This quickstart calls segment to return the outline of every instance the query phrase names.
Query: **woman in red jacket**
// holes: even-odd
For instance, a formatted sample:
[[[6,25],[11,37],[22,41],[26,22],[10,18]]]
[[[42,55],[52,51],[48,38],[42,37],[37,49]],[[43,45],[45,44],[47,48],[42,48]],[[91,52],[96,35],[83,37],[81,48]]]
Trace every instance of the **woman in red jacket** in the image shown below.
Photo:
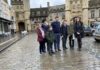
[[[39,23],[37,29],[38,43],[39,41],[40,47],[39,48],[40,54],[45,53],[45,40],[44,42],[45,37],[45,33],[42,28],[41,25],[41,23]]]

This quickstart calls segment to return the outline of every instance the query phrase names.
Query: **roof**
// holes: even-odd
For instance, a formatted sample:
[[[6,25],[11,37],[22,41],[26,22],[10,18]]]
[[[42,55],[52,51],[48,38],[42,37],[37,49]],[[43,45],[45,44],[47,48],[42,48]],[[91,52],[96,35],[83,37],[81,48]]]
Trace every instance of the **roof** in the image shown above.
[[[89,7],[91,8],[96,7],[94,8],[99,7],[100,7],[100,0],[90,0],[89,3]]]
[[[32,8],[29,10],[33,11],[37,11],[44,10],[48,10],[48,8],[47,7],[43,7],[41,8]]]

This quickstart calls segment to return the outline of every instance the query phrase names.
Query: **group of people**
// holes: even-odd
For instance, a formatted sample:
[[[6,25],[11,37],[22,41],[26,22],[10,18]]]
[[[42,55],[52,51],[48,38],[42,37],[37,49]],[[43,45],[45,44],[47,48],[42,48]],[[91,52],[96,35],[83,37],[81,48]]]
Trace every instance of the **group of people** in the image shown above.
[[[67,23],[67,20],[64,19],[62,23],[59,22],[59,17],[55,17],[55,21],[52,22],[48,24],[46,20],[46,19],[42,21],[42,25],[41,22],[38,22],[38,24],[37,31],[36,29],[39,44],[39,48],[40,54],[45,53],[46,53],[46,49],[47,51],[50,55],[51,55],[55,53],[56,52],[61,51],[60,42],[61,38],[62,40],[62,46],[63,50],[64,50],[68,49],[67,44],[67,40],[69,37],[69,43],[70,49],[74,49],[74,40],[76,37],[78,44],[78,50],[81,51],[82,45],[82,39],[84,36],[84,26],[81,20],[81,18],[77,17],[76,17],[72,19],[71,18],[71,23]],[[53,46],[54,44],[54,48]],[[47,50],[46,48],[47,46]]]

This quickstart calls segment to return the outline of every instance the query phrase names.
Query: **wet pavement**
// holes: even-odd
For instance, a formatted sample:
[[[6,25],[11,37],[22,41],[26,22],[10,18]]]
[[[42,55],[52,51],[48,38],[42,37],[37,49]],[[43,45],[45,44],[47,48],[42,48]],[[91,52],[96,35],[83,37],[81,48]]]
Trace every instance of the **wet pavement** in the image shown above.
[[[81,52],[77,51],[77,45],[76,43],[75,48],[74,50],[70,50],[70,49],[67,45],[68,49],[69,50],[59,52],[52,56],[49,56],[47,53],[45,54],[40,55],[38,50],[39,46],[38,48],[38,43],[36,38],[36,34],[30,34],[13,45],[11,46],[7,49],[0,53],[0,70],[100,70],[100,43],[96,43],[92,37],[88,37],[83,39],[83,48]]]

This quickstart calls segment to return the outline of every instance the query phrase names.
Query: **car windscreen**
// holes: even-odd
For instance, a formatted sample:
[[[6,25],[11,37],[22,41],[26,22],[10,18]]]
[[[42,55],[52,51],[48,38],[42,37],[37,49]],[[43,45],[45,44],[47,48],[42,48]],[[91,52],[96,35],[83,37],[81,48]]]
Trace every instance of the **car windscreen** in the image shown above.
[[[100,29],[100,25],[96,28]]]

